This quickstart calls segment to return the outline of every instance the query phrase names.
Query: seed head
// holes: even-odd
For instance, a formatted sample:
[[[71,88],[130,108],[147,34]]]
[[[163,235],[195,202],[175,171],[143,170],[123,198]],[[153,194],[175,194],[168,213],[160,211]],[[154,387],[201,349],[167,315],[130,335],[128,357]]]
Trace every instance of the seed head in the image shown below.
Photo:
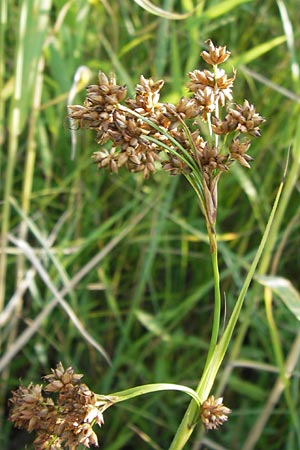
[[[229,57],[231,53],[230,52],[226,50],[226,46],[222,47],[223,46],[217,46],[219,47],[214,46],[213,42],[209,39],[209,40],[205,41],[209,48],[209,52],[205,51],[201,52],[201,56],[204,60],[206,62],[211,65],[217,65],[222,63],[226,61]]]
[[[253,161],[252,157],[246,153],[249,148],[251,144],[249,140],[241,141],[240,142],[239,138],[236,138],[232,140],[232,141],[229,148],[231,158],[238,161],[241,165],[247,168],[251,168],[249,162]]]
[[[223,405],[223,398],[221,397],[216,400],[212,394],[202,405],[200,418],[207,430],[218,429],[222,424],[228,420],[228,416],[231,412],[230,409]]]
[[[106,76],[103,72],[99,73],[98,84],[87,87],[87,97],[83,106],[69,106],[69,117],[77,122],[78,126],[94,129],[96,133],[96,141],[101,147],[110,142],[110,147],[101,149],[93,153],[92,157],[98,169],[105,168],[115,174],[123,166],[131,172],[142,172],[145,179],[154,173],[159,165],[171,175],[184,174],[190,181],[193,177],[193,171],[198,172],[197,179],[201,178],[204,212],[205,216],[213,224],[216,217],[217,207],[217,185],[221,173],[227,171],[235,160],[249,169],[252,157],[247,154],[251,141],[241,139],[241,135],[245,134],[256,137],[260,136],[260,125],[265,121],[246,99],[242,105],[233,103],[233,87],[236,76],[236,71],[230,76],[218,66],[229,58],[230,53],[225,46],[215,46],[212,41],[207,40],[208,51],[203,51],[201,55],[205,62],[214,67],[210,70],[195,69],[188,74],[189,81],[186,85],[190,93],[190,97],[182,97],[176,105],[160,102],[160,93],[164,84],[163,80],[155,81],[142,75],[136,87],[134,99],[125,99],[127,87],[118,85],[114,75]],[[62,380],[53,381],[52,389],[58,389]],[[203,132],[203,122],[207,122],[207,130]]]
[[[255,107],[245,100],[243,105],[235,105],[235,108],[228,108],[228,113],[225,120],[236,124],[236,129],[242,133],[247,133],[255,137],[260,137],[260,132],[259,127],[265,120],[255,111]]]
[[[43,388],[47,392],[57,392],[62,391],[68,389],[74,385],[78,383],[83,376],[83,374],[74,374],[74,370],[71,366],[65,370],[61,362],[57,364],[56,369],[51,369],[52,373],[43,377],[46,381],[50,382]]]
[[[9,419],[19,428],[23,428],[30,432],[35,430],[36,434],[34,444],[35,450],[59,450],[64,448],[74,450],[81,444],[87,447],[98,444],[97,436],[93,429],[94,424],[102,426],[104,422],[103,413],[113,402],[110,397],[98,396],[89,389],[87,385],[80,383],[83,374],[75,374],[72,367],[65,369],[60,362],[52,372],[43,378],[49,382],[46,386],[30,384],[27,388],[22,386],[17,389],[10,400],[11,405]],[[47,396],[43,397],[43,391],[47,392]],[[56,394],[51,398],[52,393]]]
[[[204,96],[204,92],[206,98],[210,98],[210,103],[215,106],[217,101],[221,106],[224,106],[227,100],[230,101],[232,100],[232,89],[236,74],[234,71],[233,77],[229,78],[223,69],[217,69],[213,72],[207,70],[201,71],[196,69],[188,74],[191,81],[187,83],[187,86],[191,92],[194,92],[196,96],[200,99]]]

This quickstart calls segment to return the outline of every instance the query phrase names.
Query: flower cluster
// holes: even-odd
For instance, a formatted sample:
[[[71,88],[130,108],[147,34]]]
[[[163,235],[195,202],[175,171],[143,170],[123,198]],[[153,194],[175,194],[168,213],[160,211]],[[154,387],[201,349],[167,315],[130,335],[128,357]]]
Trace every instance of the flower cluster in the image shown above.
[[[97,423],[100,427],[103,423],[103,412],[112,404],[108,397],[106,402],[102,396],[101,399],[84,384],[79,382],[83,375],[74,373],[72,366],[66,369],[59,363],[52,373],[44,377],[48,384],[44,386],[30,383],[28,387],[20,387],[13,392],[13,396],[10,400],[11,406],[9,419],[19,428],[25,428],[28,432],[35,431],[36,435],[34,445],[36,450],[59,450],[64,448],[75,450],[81,444],[86,447],[98,444],[97,434],[93,431],[93,425]]]
[[[180,151],[176,148],[178,156],[174,156],[174,152],[167,152],[168,161],[161,160],[160,154],[164,148],[174,149],[174,142],[170,137],[176,140],[208,174],[216,169],[223,171],[227,169],[233,159],[248,167],[252,158],[246,154],[251,142],[239,140],[241,134],[260,136],[259,127],[264,120],[246,100],[243,105],[232,104],[227,107],[227,114],[223,120],[219,117],[219,108],[232,101],[232,89],[236,74],[229,78],[223,69],[219,69],[218,65],[226,61],[231,54],[223,47],[216,47],[209,39],[208,44],[209,50],[201,53],[202,58],[209,64],[213,66],[213,70],[195,70],[189,73],[190,81],[186,84],[193,96],[189,98],[182,97],[176,106],[160,102],[160,91],[164,84],[163,80],[155,82],[150,78],[140,77],[140,82],[136,87],[136,98],[125,100],[126,108],[120,103],[125,99],[127,91],[126,86],[118,86],[114,74],[108,78],[103,72],[99,73],[98,85],[88,86],[84,106],[69,105],[69,117],[77,121],[79,127],[94,129],[97,133],[97,143],[102,146],[108,141],[113,142],[110,150],[105,149],[94,153],[93,157],[99,168],[107,167],[113,172],[117,172],[120,167],[125,166],[132,172],[143,171],[145,178],[155,171],[155,161],[161,161],[164,169],[173,175],[189,170],[180,158]],[[217,135],[226,135],[234,132],[234,137],[226,152],[203,138],[198,129],[187,136],[186,130],[182,125],[185,120],[199,117],[206,121],[211,119],[213,132]]]
[[[201,56],[206,63],[212,66],[212,70],[195,70],[189,73],[190,82],[186,83],[192,97],[182,97],[176,105],[160,102],[160,91],[164,84],[163,79],[156,82],[141,75],[134,99],[126,99],[127,90],[125,86],[117,85],[115,75],[108,77],[102,72],[99,73],[98,85],[87,86],[87,96],[83,106],[77,105],[69,105],[69,118],[77,123],[78,127],[93,129],[96,133],[97,142],[102,150],[94,152],[92,157],[98,168],[106,168],[115,173],[124,166],[131,172],[143,172],[146,179],[155,171],[159,162],[163,169],[172,175],[183,174],[188,177],[196,170],[200,173],[207,209],[207,216],[210,222],[214,223],[216,212],[217,183],[221,173],[228,170],[231,164],[236,161],[249,169],[252,158],[248,153],[250,142],[244,135],[258,137],[260,133],[259,126],[265,121],[255,110],[254,106],[245,100],[243,106],[233,103],[232,89],[236,75],[228,77],[224,70],[217,67],[229,58],[230,54],[226,47],[216,46],[208,39],[208,51],[202,51]],[[206,134],[195,125],[200,119],[208,124]],[[222,118],[220,109],[226,109]],[[221,143],[219,139],[221,135],[225,136]],[[110,141],[110,145],[103,146]]]
[[[201,420],[207,430],[218,429],[222,424],[228,420],[228,416],[231,412],[230,409],[223,405],[223,399],[222,397],[215,399],[212,394],[202,405],[201,410]]]

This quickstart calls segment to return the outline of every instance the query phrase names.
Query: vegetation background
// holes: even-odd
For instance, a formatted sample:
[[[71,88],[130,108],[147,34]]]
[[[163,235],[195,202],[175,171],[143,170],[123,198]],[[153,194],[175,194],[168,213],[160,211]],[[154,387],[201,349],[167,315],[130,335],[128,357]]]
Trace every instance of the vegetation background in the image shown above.
[[[1,418],[0,449],[5,450],[31,448],[32,436],[12,428],[7,419],[7,399],[19,383],[37,382],[59,361],[85,375],[84,381],[97,393],[108,393],[147,383],[168,382],[196,387],[204,361],[211,330],[213,283],[205,227],[195,196],[184,179],[159,172],[146,182],[140,174],[96,172],[90,156],[98,148],[90,131],[78,131],[76,157],[71,159],[71,139],[66,106],[77,69],[83,65],[90,69],[90,79],[81,79],[81,89],[72,103],[82,104],[85,95],[83,83],[96,83],[98,70],[115,72],[120,84],[126,83],[132,95],[140,75],[165,80],[163,101],[175,102],[184,94],[188,71],[205,67],[199,56],[208,37],[217,45],[226,45],[233,54],[226,68],[236,67],[238,74],[234,91],[235,101],[242,102],[246,97],[266,119],[261,138],[253,141],[251,154],[255,159],[251,170],[237,167],[223,176],[219,185],[218,231],[220,243],[221,288],[227,311],[231,311],[249,265],[257,248],[291,149],[287,177],[281,205],[270,241],[259,268],[259,274],[284,277],[283,289],[267,289],[255,280],[252,284],[228,356],[219,375],[214,392],[224,395],[224,403],[234,411],[221,431],[193,434],[188,449],[300,449],[299,404],[299,340],[300,205],[299,198],[300,139],[299,114],[300,8],[297,0],[209,0],[122,1],[1,0],[0,78],[1,206],[2,248],[0,266],[1,394]],[[105,424],[99,434],[101,446],[104,450],[167,449],[190,400],[182,392],[154,393],[119,405],[105,412]],[[153,14],[153,5],[170,12],[164,16]]]

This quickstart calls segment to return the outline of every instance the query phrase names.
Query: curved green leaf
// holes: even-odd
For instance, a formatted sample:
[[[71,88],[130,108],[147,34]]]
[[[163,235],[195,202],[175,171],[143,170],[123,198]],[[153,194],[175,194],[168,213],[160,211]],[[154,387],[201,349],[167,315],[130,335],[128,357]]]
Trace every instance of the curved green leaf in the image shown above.
[[[181,20],[185,19],[191,15],[194,11],[192,11],[188,13],[180,14],[167,11],[155,5],[148,0],[134,0],[137,4],[145,10],[152,14],[156,15],[160,17],[172,20]]]
[[[193,398],[196,402],[199,407],[200,405],[200,400],[198,394],[192,389],[186,386],[170,383],[155,383],[153,384],[148,384],[135,387],[131,388],[118,392],[113,393],[104,397],[113,399],[113,403],[117,403],[123,401],[142,395],[154,392],[163,391],[175,390],[176,391],[181,391],[187,394]]]

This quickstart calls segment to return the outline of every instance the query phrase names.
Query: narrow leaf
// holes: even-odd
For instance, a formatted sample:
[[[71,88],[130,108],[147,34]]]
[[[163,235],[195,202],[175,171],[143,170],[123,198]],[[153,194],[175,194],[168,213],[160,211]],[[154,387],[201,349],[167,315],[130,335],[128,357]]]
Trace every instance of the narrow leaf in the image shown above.
[[[286,306],[294,315],[300,321],[300,294],[295,288],[290,281],[282,277],[270,276],[258,276],[257,281],[264,286],[268,287],[283,301]]]
[[[156,15],[160,17],[172,20],[180,20],[184,19],[188,17],[193,13],[191,12],[182,14],[174,13],[165,10],[155,5],[148,0],[134,0],[138,5],[144,9],[152,14]]]
[[[164,330],[162,326],[156,318],[151,314],[145,312],[139,309],[136,313],[136,317],[145,328],[149,331],[155,335],[160,337],[162,340],[166,341],[170,341],[170,337]]]
[[[280,45],[286,41],[286,36],[282,35],[283,36],[278,36],[271,40],[263,43],[238,56],[231,59],[231,65],[235,67],[236,67],[242,64],[246,64],[258,58],[272,50],[274,48]]]
[[[183,392],[192,397],[196,402],[199,407],[200,405],[200,400],[197,392],[187,386],[169,383],[155,383],[153,384],[149,384],[127,389],[122,391],[109,394],[109,397],[114,397],[114,403],[122,402],[123,401],[139,396],[150,393],[162,391],[170,391],[170,390]]]
[[[246,3],[251,1],[253,0],[226,0],[224,1],[216,4],[205,11],[201,17],[203,17],[206,19],[214,19],[223,15],[235,8],[241,4]]]

